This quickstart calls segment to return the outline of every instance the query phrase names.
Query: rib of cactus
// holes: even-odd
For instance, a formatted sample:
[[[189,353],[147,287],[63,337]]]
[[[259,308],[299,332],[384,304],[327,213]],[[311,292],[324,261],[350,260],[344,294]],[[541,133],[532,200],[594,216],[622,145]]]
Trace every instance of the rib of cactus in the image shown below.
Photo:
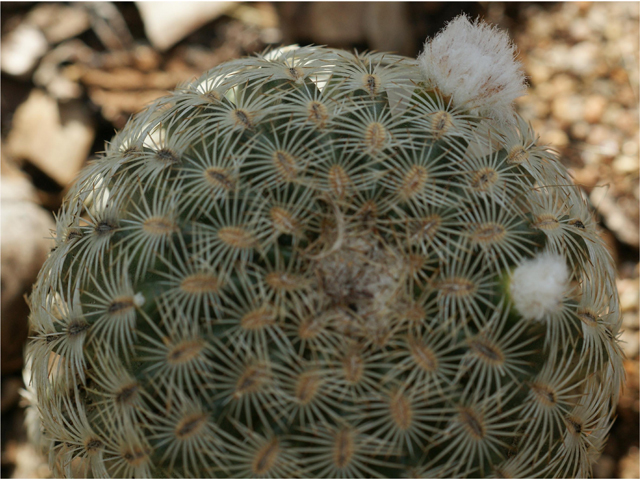
[[[464,107],[426,80],[416,60],[380,53],[355,54],[319,47],[285,49],[223,64],[136,115],[84,172],[69,193],[57,220],[56,247],[45,264],[31,299],[33,339],[29,348],[35,394],[54,474],[126,477],[341,477],[586,476],[604,444],[623,377],[622,354],[616,339],[620,325],[612,262],[582,196],[552,152],[538,143],[525,121],[499,122]]]

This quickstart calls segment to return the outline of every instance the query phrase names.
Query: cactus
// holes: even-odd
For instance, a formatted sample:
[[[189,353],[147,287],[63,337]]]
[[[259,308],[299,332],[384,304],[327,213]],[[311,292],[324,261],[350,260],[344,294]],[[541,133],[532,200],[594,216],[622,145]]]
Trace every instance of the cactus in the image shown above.
[[[524,76],[506,34],[461,16],[430,42],[417,60],[383,53],[350,53],[321,47],[287,48],[222,64],[136,115],[107,147],[105,154],[85,168],[68,194],[57,219],[56,242],[31,296],[33,337],[29,346],[33,391],[54,474],[129,477],[461,477],[496,476],[571,477],[591,475],[591,463],[604,446],[624,377],[618,337],[621,323],[612,262],[587,204],[552,150],[539,144],[530,126],[514,113],[513,100],[524,93]]]

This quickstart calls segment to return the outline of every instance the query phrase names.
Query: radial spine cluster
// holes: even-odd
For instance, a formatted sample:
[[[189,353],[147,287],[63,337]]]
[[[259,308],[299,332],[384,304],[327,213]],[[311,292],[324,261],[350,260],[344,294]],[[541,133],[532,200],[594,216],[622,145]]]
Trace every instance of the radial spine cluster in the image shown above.
[[[433,84],[418,60],[382,53],[352,53],[319,47],[285,49],[222,64],[136,115],[76,181],[57,218],[56,242],[32,294],[31,397],[42,421],[41,442],[47,445],[54,476],[139,477],[587,477],[606,439],[624,377],[618,337],[621,325],[613,264],[587,205],[553,152],[538,143],[529,125],[511,112],[492,96],[489,108],[502,108],[492,114],[474,104],[471,111]]]

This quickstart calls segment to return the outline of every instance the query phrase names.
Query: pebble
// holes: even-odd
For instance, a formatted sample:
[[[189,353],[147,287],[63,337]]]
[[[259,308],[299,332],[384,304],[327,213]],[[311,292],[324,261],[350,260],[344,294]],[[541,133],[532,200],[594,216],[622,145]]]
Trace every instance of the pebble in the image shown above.
[[[638,312],[640,300],[640,290],[639,292],[640,285],[638,277],[631,279],[617,279],[617,286],[620,297],[620,308],[622,312],[634,311]]]
[[[640,168],[639,160],[637,156],[621,155],[616,157],[612,164],[612,166],[615,172],[621,174],[631,174],[635,173],[637,174]]]
[[[622,148],[622,152],[626,155],[633,156],[638,154],[638,142],[636,141],[631,140],[623,143]]]
[[[34,89],[27,100],[15,111],[12,127],[7,139],[7,154],[18,161],[27,160],[38,168],[61,186],[66,186],[75,178],[90,153],[95,133],[92,119],[83,100],[59,103],[40,90]]]
[[[542,84],[550,79],[553,72],[552,68],[551,68],[541,59],[534,57],[528,61],[526,66],[527,70],[527,74],[532,85],[537,85]]]
[[[87,30],[90,26],[89,16],[85,8],[77,5],[65,5],[57,3],[44,3],[37,6],[30,11],[27,19],[40,29],[50,44],[55,44],[80,34]]]
[[[599,144],[600,149],[600,153],[606,157],[614,157],[619,154],[620,148],[619,143],[613,138],[608,138]]]
[[[639,450],[637,446],[631,446],[628,453],[621,461],[620,464],[620,474],[621,478],[630,479],[635,479],[640,478],[640,454]]]
[[[554,118],[565,124],[569,124],[580,121],[584,117],[585,105],[582,97],[578,95],[559,95],[554,98],[552,102],[552,113]]]
[[[638,249],[640,242],[640,235],[638,231],[637,219],[630,216],[628,211],[622,208],[619,200],[617,200],[603,188],[594,188],[590,195],[590,199],[593,205],[595,205],[604,218],[605,225],[616,235],[616,238]]]
[[[569,26],[569,32],[573,39],[577,41],[582,41],[589,40],[592,36],[592,32],[587,19],[581,18],[576,18]]]
[[[27,74],[33,70],[42,56],[47,52],[49,45],[42,31],[35,26],[25,22],[20,24],[16,29],[3,36],[0,47],[0,67],[3,72],[9,75],[18,76],[22,76]]]
[[[142,19],[148,40],[158,51],[165,51],[188,35],[212,20],[225,13],[235,6],[234,2],[219,1],[215,2],[196,2],[192,1],[176,2],[151,2],[137,1],[136,5]]]
[[[28,307],[23,296],[29,293],[38,273],[52,246],[51,231],[56,227],[51,215],[35,203],[35,190],[31,183],[9,163],[2,159],[2,177],[0,177],[2,209],[0,211],[0,234],[2,241],[0,245],[2,293],[1,314],[1,333],[2,345],[1,354],[2,376],[17,371],[22,367],[22,349],[28,333]]]
[[[551,145],[556,148],[566,147],[569,143],[569,139],[567,133],[563,129],[559,128],[555,128],[551,129],[547,128],[540,135],[540,142]]]
[[[590,125],[585,121],[579,121],[574,123],[570,127],[570,131],[572,136],[578,140],[582,140],[586,139],[589,134],[590,130]]]
[[[597,124],[592,127],[588,136],[586,140],[588,144],[596,146],[601,144],[607,141],[612,138],[613,134],[612,129],[609,127],[601,124]]]
[[[567,54],[571,71],[577,75],[582,76],[589,75],[593,73],[595,69],[597,59],[599,55],[599,48],[595,43],[588,41],[584,41],[575,45],[568,50]]]
[[[588,122],[594,124],[599,122],[608,104],[608,100],[604,96],[600,95],[589,95],[584,102],[584,111],[583,118]]]

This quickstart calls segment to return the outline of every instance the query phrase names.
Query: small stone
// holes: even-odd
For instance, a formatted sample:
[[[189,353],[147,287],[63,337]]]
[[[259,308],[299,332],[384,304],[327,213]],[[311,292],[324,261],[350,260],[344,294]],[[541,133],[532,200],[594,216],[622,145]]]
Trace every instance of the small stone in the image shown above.
[[[61,186],[66,186],[74,179],[90,153],[94,137],[94,131],[92,119],[83,102],[73,101],[60,104],[40,90],[35,89],[24,103],[18,107],[14,115],[12,128],[7,139],[7,153],[17,161],[29,161]]]
[[[584,105],[584,118],[587,122],[591,123],[595,123],[599,122],[609,102],[604,96],[600,95],[591,95],[585,100]]]
[[[533,85],[538,85],[548,81],[551,76],[553,72],[551,68],[541,59],[531,59],[527,65],[527,73],[530,80]]]
[[[48,461],[46,457],[37,452],[35,447],[28,442],[18,442],[11,440],[7,446],[7,460],[11,461],[15,465],[15,469],[12,473],[12,478],[51,478],[51,472],[48,467]],[[87,475],[81,473],[80,478]]]
[[[632,333],[635,332],[637,333],[640,328],[639,322],[639,318],[637,312],[637,303],[636,306],[636,313],[626,313],[622,315],[622,329]],[[632,358],[634,357],[629,357]]]
[[[553,100],[552,107],[553,116],[562,123],[568,124],[576,122],[580,120],[584,117],[584,107],[583,98],[578,95],[560,95]]]
[[[572,124],[570,128],[571,134],[573,137],[579,140],[583,140],[586,139],[590,131],[590,125],[585,121],[580,121]]]
[[[638,447],[634,446],[629,449],[628,453],[620,462],[620,477],[626,479],[635,479],[640,478],[640,464],[639,460],[640,454]]]
[[[622,148],[622,153],[629,156],[633,156],[638,154],[638,143],[635,141],[631,140],[623,143]]]
[[[548,129],[540,134],[540,139],[542,143],[552,145],[557,148],[564,147],[569,144],[569,139],[566,133],[562,129],[556,128]]]
[[[583,187],[589,188],[593,188],[596,184],[599,179],[599,170],[597,165],[587,163],[583,154],[582,159],[586,167],[570,171],[575,183]]]
[[[599,144],[600,149],[600,153],[606,157],[614,157],[619,154],[620,148],[619,144],[614,138],[610,138]]]
[[[24,299],[24,295],[29,293],[39,271],[53,244],[50,231],[55,229],[55,224],[51,215],[34,203],[35,193],[31,183],[13,167],[2,159],[2,175],[0,179],[2,208],[0,211],[1,259],[2,306],[1,311],[1,334],[2,344],[1,357],[2,375],[18,371],[22,365],[22,349],[28,333],[28,315],[29,309]]]
[[[547,51],[546,53],[549,64],[554,70],[559,71],[565,71],[569,69],[571,65],[571,54],[570,50],[568,46],[564,44],[553,44]]]
[[[51,44],[55,44],[78,35],[90,28],[90,22],[86,9],[76,5],[65,5],[57,3],[44,3],[38,5],[30,11],[27,20],[40,29],[46,38]]]
[[[621,114],[616,117],[613,123],[614,126],[619,130],[622,135],[628,136],[633,138],[638,136],[638,111],[632,112],[633,111],[624,110]]]
[[[617,285],[620,297],[620,308],[622,312],[635,311],[637,313],[640,302],[640,292],[639,290],[640,286],[638,278],[633,279],[617,279]]]
[[[613,133],[611,129],[607,126],[601,124],[597,124],[592,127],[588,136],[586,140],[588,144],[596,146],[601,144],[613,137]]]
[[[569,32],[573,39],[577,41],[583,41],[591,39],[592,32],[590,28],[587,20],[583,18],[576,18],[569,26]]]
[[[571,76],[563,73],[564,74],[555,75],[551,81],[552,91],[553,96],[565,95],[569,95],[577,90],[577,83],[575,79]]]
[[[49,45],[43,33],[36,26],[23,22],[14,30],[3,36],[0,48],[0,67],[3,72],[9,75],[18,76],[26,75],[33,70],[42,56],[47,52]]]
[[[570,70],[577,75],[581,76],[585,76],[593,73],[597,65],[597,60],[601,55],[598,45],[590,41],[583,41],[571,47],[568,54]]]
[[[139,45],[134,48],[133,55],[136,68],[145,72],[149,72],[157,69],[160,65],[162,59],[158,53],[152,48],[146,45]]]
[[[621,156],[616,157],[612,164],[612,166],[615,172],[621,174],[630,174],[637,173],[640,169],[640,165],[639,160],[637,156],[619,155]]]
[[[610,195],[607,195],[606,188],[594,188],[589,196],[592,203],[602,215],[606,225],[615,235],[618,240],[637,248],[640,243],[640,235],[638,228],[637,220],[629,217],[625,211],[621,207],[618,201]]]
[[[628,329],[623,331],[619,337],[621,346],[625,354],[628,359],[633,359],[637,358],[640,348],[640,336],[638,330],[632,330]],[[635,316],[636,321],[637,323],[637,316]]]
[[[149,41],[155,48],[161,51],[167,50],[188,35],[212,20],[223,14],[235,6],[234,2],[219,1],[215,2],[195,2],[191,1],[177,2],[147,2],[140,1],[135,2],[143,21],[146,34]]]
[[[610,78],[615,82],[621,85],[626,85],[629,81],[629,76],[626,69],[618,67],[613,69],[610,73]]]

